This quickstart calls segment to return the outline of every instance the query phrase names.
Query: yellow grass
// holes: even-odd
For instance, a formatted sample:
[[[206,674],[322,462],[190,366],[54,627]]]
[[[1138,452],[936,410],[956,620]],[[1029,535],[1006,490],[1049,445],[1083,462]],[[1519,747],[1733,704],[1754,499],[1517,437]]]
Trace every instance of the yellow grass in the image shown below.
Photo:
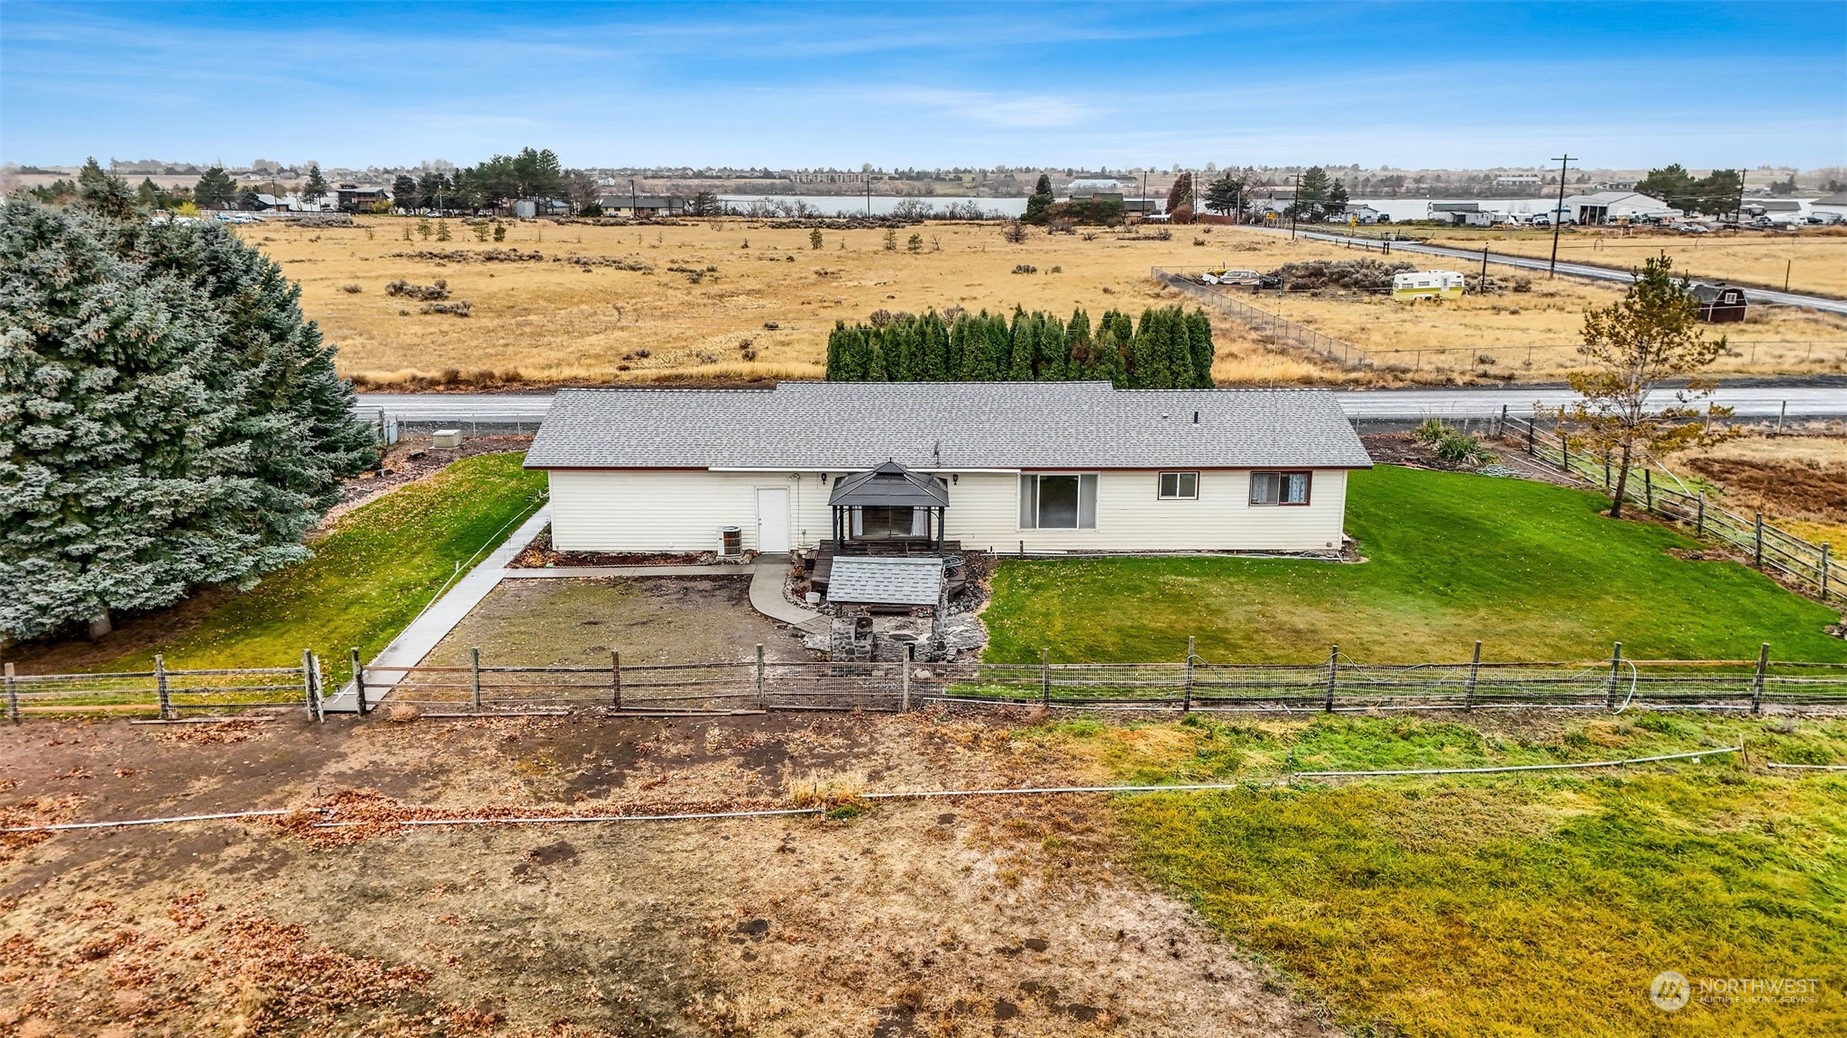
[[[1565,229],[1560,235],[1559,260],[1625,268],[1639,267],[1646,258],[1665,251],[1674,261],[1676,269],[1696,277],[1732,280],[1774,288],[1783,287],[1786,273],[1790,290],[1847,297],[1847,233],[1816,229],[1794,232],[1747,231],[1696,236],[1650,230],[1625,231],[1617,229]],[[1432,242],[1477,248],[1485,241],[1491,241],[1495,251],[1532,256],[1550,256],[1551,231],[1435,231]]]
[[[473,382],[738,381],[821,377],[826,335],[836,320],[862,320],[873,310],[912,311],[953,306],[1008,311],[1017,305],[1065,314],[1080,305],[1092,313],[1189,300],[1148,280],[1150,267],[1190,271],[1221,264],[1267,270],[1289,261],[1358,258],[1361,254],[1339,246],[1226,227],[1175,227],[1171,241],[1137,241],[1115,232],[1050,236],[1036,229],[1022,245],[1005,242],[997,225],[936,223],[898,231],[898,250],[885,250],[883,229],[823,231],[823,248],[811,249],[808,229],[778,229],[739,219],[639,228],[509,221],[507,241],[481,243],[460,221],[450,221],[453,241],[402,240],[415,220],[370,216],[354,228],[299,228],[276,222],[239,229],[302,284],[304,309],[339,347],[341,372],[385,384],[419,378]],[[1311,300],[1297,293],[1280,303],[1282,314],[1369,349],[1444,346],[1459,349],[1444,364],[1458,371],[1472,371],[1475,346],[1575,342],[1582,306],[1617,297],[1614,288],[1564,282],[1532,294],[1415,307],[1372,298]],[[1300,350],[1278,348],[1241,324],[1215,314],[1216,378],[1230,384],[1368,381],[1379,376],[1342,371]],[[424,285],[446,279],[453,299],[473,303],[472,317],[422,313],[420,302],[387,296],[385,286],[397,278]],[[1733,338],[1844,340],[1839,327],[1810,319],[1777,317]],[[445,262],[401,254],[438,250],[478,254],[494,248],[541,252],[541,262]],[[1770,351],[1747,370],[1831,370],[1827,362],[1802,363]],[[649,264],[647,272],[556,261],[574,255]],[[1547,374],[1556,363],[1520,368],[1509,358],[1489,371]],[[1425,378],[1438,363],[1433,355],[1415,365]],[[920,252],[906,248],[912,232],[922,237]],[[1037,273],[1012,273],[1020,263],[1037,267]],[[698,271],[697,282],[669,267]],[[1277,309],[1274,295],[1253,302]],[[1838,367],[1845,344],[1831,354]]]

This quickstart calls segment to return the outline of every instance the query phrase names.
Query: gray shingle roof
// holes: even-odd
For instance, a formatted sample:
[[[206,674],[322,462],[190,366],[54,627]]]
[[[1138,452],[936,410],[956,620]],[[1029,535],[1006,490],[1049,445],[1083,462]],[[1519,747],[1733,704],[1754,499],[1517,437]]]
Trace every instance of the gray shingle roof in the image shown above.
[[[784,468],[812,471],[867,469],[889,460],[923,471],[1032,468],[1370,467],[1371,461],[1331,392],[1311,389],[1117,390],[1105,383],[841,383],[790,382],[765,390],[636,389],[560,390],[526,457],[526,468]]]
[[[907,605],[933,605],[939,602],[943,569],[940,558],[913,558],[838,556],[833,561],[826,595],[831,602]]]

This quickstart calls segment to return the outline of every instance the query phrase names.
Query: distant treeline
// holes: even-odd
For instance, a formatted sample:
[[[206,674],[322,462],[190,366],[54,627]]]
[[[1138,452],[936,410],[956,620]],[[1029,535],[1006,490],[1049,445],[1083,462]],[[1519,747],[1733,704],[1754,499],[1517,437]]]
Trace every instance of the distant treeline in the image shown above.
[[[1083,309],[1076,310],[1067,322],[1045,312],[1016,309],[1012,315],[959,312],[891,315],[881,310],[866,324],[837,323],[828,340],[826,376],[829,381],[1108,381],[1122,389],[1210,388],[1214,349],[1209,321],[1203,311],[1185,312],[1180,306],[1145,309],[1137,323],[1128,314],[1110,310],[1093,325]]]

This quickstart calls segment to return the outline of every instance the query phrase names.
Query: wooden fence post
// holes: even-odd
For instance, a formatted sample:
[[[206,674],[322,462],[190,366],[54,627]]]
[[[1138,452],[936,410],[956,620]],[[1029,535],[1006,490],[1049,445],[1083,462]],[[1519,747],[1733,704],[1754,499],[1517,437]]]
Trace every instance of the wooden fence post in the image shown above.
[[[310,719],[316,719],[318,714],[318,699],[313,670],[313,658],[311,650],[304,649],[302,656],[302,673],[307,712]]]
[[[1765,642],[1760,644],[1760,653],[1752,686],[1751,707],[1751,714],[1759,714],[1761,710],[1761,703],[1765,688],[1770,648],[1769,643]]]
[[[1503,404],[1499,422],[1497,438],[1505,438],[1506,434],[1507,421],[1509,413],[1509,405]]]
[[[1041,692],[1042,706],[1049,706],[1051,682],[1049,659],[1049,649],[1042,648],[1041,669]]]
[[[12,723],[19,724],[21,720],[16,683],[15,663],[9,662],[4,665],[4,681],[7,704],[7,712],[8,718]]]
[[[1333,712],[1335,703],[1337,683],[1339,649],[1337,644],[1331,646],[1328,661],[1328,668],[1326,682],[1324,708],[1326,712]]]
[[[171,719],[173,712],[171,707],[169,685],[162,655],[156,654],[154,658],[156,690],[158,699],[160,719]]]
[[[315,695],[314,705],[316,722],[325,723],[325,697],[324,674],[321,658],[315,654],[312,658],[313,678]]]
[[[1755,516],[1754,525],[1754,553],[1755,565],[1761,569],[1763,563],[1763,531],[1764,527],[1762,513],[1758,512]]]
[[[767,709],[765,674],[765,651],[763,643],[757,643],[755,647],[755,683],[757,703],[760,709]]]
[[[1482,642],[1478,639],[1474,644],[1473,654],[1468,676],[1465,694],[1465,710],[1473,710],[1478,680],[1478,675],[1481,658]]]
[[[480,658],[480,651],[478,647],[471,647],[470,656],[471,703],[474,712],[479,713],[483,710],[482,699]]]
[[[1645,511],[1653,513],[1653,503],[1651,470],[1645,467],[1643,470],[1644,480],[1645,502]]]
[[[1622,662],[1622,643],[1619,641],[1614,643],[1610,673],[1607,684],[1606,697],[1606,708],[1615,709],[1615,699],[1619,673]]]
[[[1704,524],[1705,502],[1704,491],[1699,491],[1697,497],[1696,534],[1702,538],[1704,535]]]
[[[1533,418],[1527,419],[1526,436],[1527,453],[1531,456],[1536,456],[1536,437],[1535,422]]]
[[[619,651],[611,650],[612,698],[613,708],[619,712],[622,708],[622,685],[620,655]]]
[[[1569,450],[1568,439],[1561,431],[1560,435],[1561,443],[1561,467],[1568,476],[1571,472],[1569,461]]]
[[[1819,565],[1819,587],[1820,597],[1825,601],[1829,591],[1830,573],[1830,545],[1827,541],[1820,546]]]
[[[1192,696],[1194,687],[1194,664],[1196,645],[1196,640],[1195,636],[1188,636],[1183,695],[1183,713],[1190,713]]]
[[[903,646],[903,658],[900,687],[901,697],[901,712],[909,713],[911,701],[911,674],[914,658],[914,643],[906,642]]]
[[[350,651],[350,663],[354,682],[358,713],[362,717],[368,713],[364,668],[360,658],[359,650],[354,646]]]

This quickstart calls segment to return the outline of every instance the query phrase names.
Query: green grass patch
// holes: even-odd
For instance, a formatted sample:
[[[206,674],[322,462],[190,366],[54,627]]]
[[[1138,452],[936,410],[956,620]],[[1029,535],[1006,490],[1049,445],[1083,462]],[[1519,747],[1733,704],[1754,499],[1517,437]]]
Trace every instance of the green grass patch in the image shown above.
[[[420,612],[444,583],[485,544],[503,537],[540,505],[545,489],[544,474],[521,470],[522,454],[494,454],[461,459],[435,475],[400,488],[339,518],[312,546],[312,559],[269,575],[250,591],[225,596],[204,610],[182,606],[165,614],[138,618],[113,637],[136,646],[112,657],[85,651],[82,669],[143,670],[151,667],[154,653],[163,653],[169,669],[298,664],[305,648],[321,655],[330,685],[344,672],[348,650],[356,645],[367,659],[378,652]],[[65,646],[52,646],[32,669],[40,672],[73,665]],[[108,652],[108,640],[93,648]]]
[[[1666,549],[1698,547],[1691,539],[1653,522],[1609,519],[1598,510],[1606,503],[1595,494],[1530,481],[1383,467],[1350,475],[1347,523],[1367,561],[1358,565],[1283,559],[1124,557],[1098,560],[1002,561],[994,580],[994,598],[984,617],[992,635],[985,658],[998,662],[1037,662],[1042,647],[1051,649],[1053,662],[1179,660],[1189,635],[1197,637],[1201,657],[1214,662],[1314,662],[1334,643],[1359,662],[1465,661],[1476,638],[1490,661],[1603,659],[1620,639],[1627,657],[1643,659],[1753,659],[1765,640],[1779,659],[1847,661],[1847,643],[1822,633],[1839,615],[1736,563],[1675,559]]]
[[[1074,721],[1039,729],[1040,737],[1097,757],[1123,782],[1201,781],[1244,776],[1251,786],[1225,793],[1132,795],[1115,799],[1146,873],[1191,901],[1212,924],[1269,960],[1358,1032],[1428,1036],[1847,1033],[1847,822],[1847,777],[1773,777],[1729,754],[1614,771],[1275,785],[1267,779],[1304,765],[1359,770],[1622,758],[1748,742],[1753,761],[1847,760],[1847,721],[1765,722],[1641,714],[1635,717],[1537,720],[1483,728],[1410,719],[1337,718],[1231,724],[1205,719],[1121,727]],[[1807,1005],[1695,1003],[1670,1016],[1648,1002],[1649,980],[1669,968],[1693,978],[1816,978],[1819,1000]]]

